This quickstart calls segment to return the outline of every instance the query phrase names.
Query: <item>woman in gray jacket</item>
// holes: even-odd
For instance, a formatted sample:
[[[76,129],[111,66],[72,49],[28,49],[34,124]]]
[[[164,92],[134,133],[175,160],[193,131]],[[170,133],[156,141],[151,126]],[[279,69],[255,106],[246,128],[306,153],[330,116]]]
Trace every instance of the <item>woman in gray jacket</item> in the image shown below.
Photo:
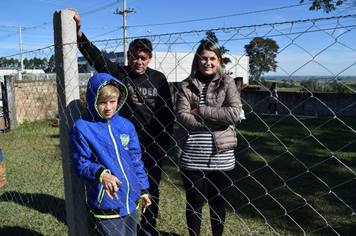
[[[176,138],[177,145],[174,153],[177,157],[186,191],[187,202],[186,213],[189,235],[200,235],[201,215],[204,199],[208,200],[213,235],[222,235],[225,221],[225,199],[226,190],[231,183],[230,175],[235,165],[234,149],[237,144],[235,125],[239,118],[241,110],[241,100],[234,79],[224,74],[222,66],[222,56],[218,47],[212,41],[202,40],[193,60],[190,76],[181,83],[177,97],[176,117],[179,127]],[[207,198],[204,195],[205,181],[207,185]]]

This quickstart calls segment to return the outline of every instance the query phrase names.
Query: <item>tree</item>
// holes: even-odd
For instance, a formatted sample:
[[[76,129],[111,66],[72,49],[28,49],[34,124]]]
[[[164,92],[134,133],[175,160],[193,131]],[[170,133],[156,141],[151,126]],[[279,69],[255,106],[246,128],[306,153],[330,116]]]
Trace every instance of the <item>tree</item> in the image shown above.
[[[38,69],[43,69],[45,73],[54,73],[55,71],[55,55],[54,57],[53,53],[49,59],[47,58],[43,58],[40,66]]]
[[[249,68],[250,76],[255,79],[260,80],[261,75],[266,72],[273,71],[275,72],[277,68],[277,63],[276,58],[279,47],[275,40],[268,38],[256,37],[251,40],[251,42],[244,46],[246,53],[249,57]]]
[[[206,33],[206,37],[201,40],[200,42],[204,41],[205,40],[209,40],[213,42],[217,45],[219,41],[214,32],[210,31],[207,31]],[[223,68],[225,68],[227,64],[231,62],[230,58],[224,57],[222,57],[222,64]],[[223,46],[220,46],[219,49],[222,55],[230,51]],[[228,75],[233,73],[225,71],[224,73]]]
[[[312,92],[313,92],[317,91],[320,86],[319,85],[316,79],[308,79],[308,80],[301,82],[300,85],[306,89]]]
[[[112,53],[110,54],[115,54],[115,52],[113,51],[108,52],[106,49],[101,49],[103,50],[100,50],[102,54],[107,54]]]
[[[20,62],[16,59],[12,58],[8,59],[5,57],[0,57],[0,67],[9,68],[18,68],[20,66]]]
[[[344,85],[340,83],[336,83],[332,85],[332,92],[337,93],[352,93],[352,92],[349,88]]]
[[[48,60],[46,68],[43,70],[47,73],[54,73],[55,71],[55,56],[53,55],[52,54],[49,60]]]
[[[46,68],[47,60],[46,58],[41,59],[41,58],[34,57],[34,58],[29,59],[29,60],[25,58],[23,61],[24,68],[33,69],[44,69]]]
[[[309,0],[309,2],[312,2],[312,6],[308,10],[315,11],[323,9],[325,11],[323,12],[329,13],[334,10],[336,10],[336,7],[338,7],[342,5],[348,5],[348,7],[349,9],[354,8],[356,7],[356,0],[353,0],[352,3],[347,3],[348,0]],[[301,0],[300,3],[301,4],[305,2],[305,0]]]
[[[30,59],[26,58],[23,59],[23,64],[25,69],[42,69],[47,73],[53,73],[55,70],[55,57],[56,56],[52,55],[51,56],[48,60],[48,58],[39,58],[35,57]],[[7,68],[19,68],[21,65],[20,61],[16,59],[12,58],[8,59],[5,57],[0,57],[0,67]]]

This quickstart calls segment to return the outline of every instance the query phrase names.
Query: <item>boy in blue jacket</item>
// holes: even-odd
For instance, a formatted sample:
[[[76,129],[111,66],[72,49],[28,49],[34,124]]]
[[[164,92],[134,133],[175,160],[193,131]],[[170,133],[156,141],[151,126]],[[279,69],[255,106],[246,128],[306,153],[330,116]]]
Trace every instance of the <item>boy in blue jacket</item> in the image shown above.
[[[149,186],[148,179],[141,160],[141,149],[135,128],[132,123],[117,114],[127,98],[127,88],[117,79],[106,73],[99,73],[90,78],[87,86],[86,101],[88,115],[83,118],[76,121],[72,128],[71,133],[72,156],[75,172],[86,181],[87,203],[94,215],[98,220],[98,228],[103,235],[137,235],[138,210],[137,209],[138,201],[142,196],[144,211],[151,203],[146,190]]]

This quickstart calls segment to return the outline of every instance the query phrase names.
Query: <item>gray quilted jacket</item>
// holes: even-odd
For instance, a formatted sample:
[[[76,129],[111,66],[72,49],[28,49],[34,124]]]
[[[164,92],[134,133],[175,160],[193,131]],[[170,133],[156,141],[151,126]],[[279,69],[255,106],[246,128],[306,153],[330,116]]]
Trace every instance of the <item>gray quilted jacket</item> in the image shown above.
[[[235,124],[239,118],[241,110],[241,102],[240,95],[237,90],[235,82],[230,76],[221,77],[217,73],[209,85],[206,96],[206,106],[199,106],[200,97],[199,80],[188,78],[181,82],[177,95],[176,112],[176,116],[179,127],[176,136],[176,144],[173,153],[175,157],[179,158],[181,154],[190,131],[197,130],[208,130],[212,131],[215,143],[218,153],[227,150],[231,150],[237,146],[237,140],[235,128]]]

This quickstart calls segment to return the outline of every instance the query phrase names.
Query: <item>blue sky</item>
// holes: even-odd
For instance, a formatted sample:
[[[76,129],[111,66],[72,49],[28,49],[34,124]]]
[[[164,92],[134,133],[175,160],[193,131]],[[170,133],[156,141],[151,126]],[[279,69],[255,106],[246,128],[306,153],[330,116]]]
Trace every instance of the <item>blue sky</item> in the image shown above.
[[[126,0],[126,7],[135,10],[127,16],[127,36],[156,35],[191,31],[256,25],[321,18],[343,15],[355,14],[355,10],[346,12],[336,11],[328,14],[321,11],[308,11],[309,5],[299,5],[299,0],[253,0],[249,1],[235,0],[219,1],[208,0],[202,1],[182,0],[178,1],[138,0]],[[123,31],[114,27],[122,26],[122,16],[113,13],[116,9],[123,10],[123,1],[107,0],[100,1],[92,0],[13,0],[3,2],[0,11],[0,56],[8,56],[20,53],[19,38],[19,28],[21,24],[22,48],[23,52],[30,51],[53,45],[53,15],[56,10],[61,10],[69,7],[76,8],[81,16],[83,32],[92,40],[123,38]],[[233,54],[242,54],[243,46],[239,45],[240,49],[235,52],[232,47]],[[349,73],[356,73],[356,69],[347,71]],[[307,50],[313,51],[313,47]],[[356,58],[355,53],[351,54]]]

